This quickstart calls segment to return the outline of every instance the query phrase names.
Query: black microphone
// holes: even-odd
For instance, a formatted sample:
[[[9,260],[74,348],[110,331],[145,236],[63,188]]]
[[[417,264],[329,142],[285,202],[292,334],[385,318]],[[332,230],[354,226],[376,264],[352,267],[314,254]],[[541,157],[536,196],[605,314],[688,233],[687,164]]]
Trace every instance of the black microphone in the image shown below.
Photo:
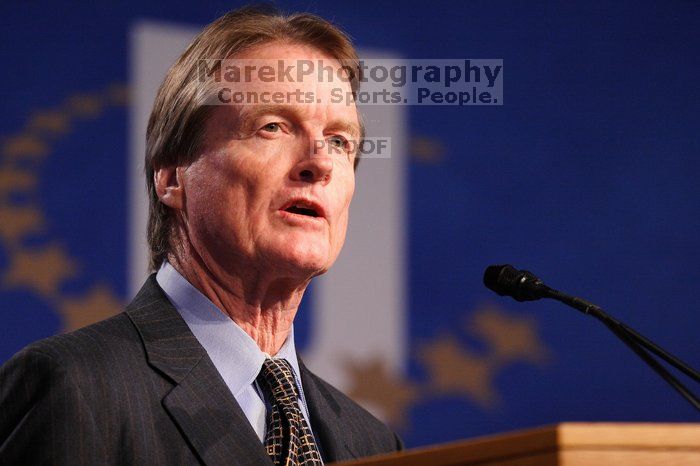
[[[501,296],[509,296],[521,302],[537,300],[546,297],[550,290],[542,281],[529,271],[516,269],[510,265],[506,264],[504,265],[493,265],[486,268],[483,279],[484,285]]]
[[[516,269],[510,265],[493,265],[486,268],[483,279],[484,285],[501,296],[509,296],[520,302],[537,300],[543,298],[555,299],[599,320],[603,323],[648,365],[697,409],[700,410],[700,400],[674,377],[655,359],[648,352],[653,353],[694,380],[700,383],[700,373],[679,359],[637,332],[633,329],[604,312],[600,307],[581,298],[571,296],[547,286],[537,277],[529,271]]]
[[[586,300],[563,293],[544,284],[543,281],[527,270],[519,270],[508,264],[503,265],[493,265],[486,268],[483,279],[485,286],[501,296],[509,296],[520,302],[538,300],[544,298],[555,299],[580,311],[603,320],[610,320],[614,324],[620,323],[608,316],[596,305]]]

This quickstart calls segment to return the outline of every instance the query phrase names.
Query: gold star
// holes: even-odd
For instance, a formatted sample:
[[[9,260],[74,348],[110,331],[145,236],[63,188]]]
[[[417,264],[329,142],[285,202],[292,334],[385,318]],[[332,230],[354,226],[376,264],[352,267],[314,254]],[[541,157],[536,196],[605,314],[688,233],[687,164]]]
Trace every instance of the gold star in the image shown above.
[[[107,98],[109,102],[113,105],[117,106],[126,106],[129,102],[129,91],[128,87],[122,84],[115,83],[110,86],[107,90]]]
[[[5,273],[3,279],[3,285],[13,287],[24,287],[38,292],[46,298],[53,298],[62,284],[69,278],[73,277],[76,273],[78,268],[74,261],[68,257],[61,247],[53,245],[42,249],[27,251],[20,251],[12,256],[10,268]]]
[[[30,119],[28,127],[33,130],[44,131],[56,134],[64,134],[70,129],[69,124],[69,118],[67,114],[56,111],[45,111],[43,112],[38,112]]]
[[[68,99],[67,103],[70,110],[75,114],[82,117],[98,117],[102,110],[102,104],[99,98],[93,95],[85,94],[78,94]]]
[[[540,364],[547,362],[551,357],[550,352],[540,340],[537,331],[537,326],[534,320],[530,317],[510,315],[495,307],[487,306],[476,311],[472,316],[467,326],[468,331],[483,338],[491,348],[493,357],[501,364],[519,360],[527,361]]]
[[[32,173],[6,167],[0,170],[0,192],[11,192],[19,190],[33,190],[37,185],[37,177]]]
[[[35,233],[41,231],[44,224],[44,219],[41,212],[32,207],[26,208],[20,208],[5,206],[0,206],[0,236],[4,237],[9,243],[15,243],[25,235],[29,233]]]
[[[452,394],[463,395],[482,406],[488,408],[498,403],[498,397],[492,383],[494,367],[489,358],[476,355],[464,348],[451,336],[446,336],[431,343],[422,345],[418,355],[430,374],[430,381],[432,390],[441,395]]]
[[[35,158],[42,158],[49,154],[49,146],[36,136],[28,135],[19,135],[6,140],[2,148],[3,155],[14,158],[26,157]]]
[[[348,392],[349,396],[357,401],[363,400],[382,410],[386,422],[398,428],[406,425],[406,416],[410,405],[419,397],[418,388],[408,380],[392,373],[381,359],[376,358],[366,363],[349,362],[345,363],[346,370],[350,375],[352,385]]]
[[[416,136],[411,139],[410,145],[413,156],[420,161],[430,163],[437,163],[443,158],[445,150],[443,145],[439,140],[431,138],[419,136]]]
[[[121,301],[104,285],[95,286],[85,297],[64,299],[59,306],[59,311],[63,319],[63,331],[68,332],[105,319],[114,315],[122,311],[123,307]]]

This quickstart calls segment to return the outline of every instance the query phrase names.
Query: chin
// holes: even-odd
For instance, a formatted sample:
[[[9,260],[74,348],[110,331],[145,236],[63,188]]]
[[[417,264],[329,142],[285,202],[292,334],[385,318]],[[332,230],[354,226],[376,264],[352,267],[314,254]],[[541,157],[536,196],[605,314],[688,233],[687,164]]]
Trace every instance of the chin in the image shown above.
[[[318,275],[326,272],[330,266],[330,253],[327,247],[322,247],[312,244],[304,244],[303,242],[285,245],[285,249],[281,255],[282,261],[293,271],[298,272],[304,275]]]

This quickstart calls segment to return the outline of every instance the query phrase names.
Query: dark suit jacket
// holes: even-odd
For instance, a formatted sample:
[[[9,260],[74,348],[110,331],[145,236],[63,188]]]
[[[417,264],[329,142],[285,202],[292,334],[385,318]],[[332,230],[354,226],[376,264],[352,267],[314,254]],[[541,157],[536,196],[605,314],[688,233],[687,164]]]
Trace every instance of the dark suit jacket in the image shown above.
[[[0,368],[0,464],[56,464],[85,465],[122,464],[167,465],[204,463],[208,465],[261,465],[272,464],[256,434],[203,348],[160,288],[153,274],[124,313],[71,333],[55,336],[26,347]],[[326,462],[337,461],[397,450],[402,447],[398,437],[373,416],[300,364],[301,376],[312,424]]]

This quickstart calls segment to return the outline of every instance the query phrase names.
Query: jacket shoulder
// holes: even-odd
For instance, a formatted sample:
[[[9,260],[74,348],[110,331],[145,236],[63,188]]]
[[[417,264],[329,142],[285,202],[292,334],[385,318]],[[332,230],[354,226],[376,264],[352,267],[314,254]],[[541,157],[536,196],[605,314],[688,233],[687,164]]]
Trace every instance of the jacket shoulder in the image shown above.
[[[24,348],[17,356],[24,354],[39,354],[59,362],[63,365],[76,365],[77,369],[81,364],[91,366],[95,364],[104,363],[114,370],[119,364],[119,360],[132,364],[137,360],[144,360],[145,358],[141,336],[135,325],[133,318],[133,314],[140,315],[142,307],[156,303],[166,305],[168,301],[158,286],[154,275],[151,275],[142,288],[123,312],[101,321],[68,333],[55,335],[33,343]]]
[[[27,354],[41,355],[63,364],[74,364],[96,362],[102,357],[106,357],[119,355],[123,356],[136,346],[140,346],[139,336],[133,324],[126,314],[123,312],[110,318],[68,333],[55,335],[32,343],[25,347],[18,355]]]
[[[117,397],[112,395],[108,373],[125,373],[120,365],[110,360],[109,354],[117,355],[119,349],[129,345],[118,344],[121,335],[129,335],[127,316],[118,316],[74,332],[54,336],[28,345],[0,367],[0,404],[5,408],[0,418],[0,464],[68,464],[62,460],[68,457],[73,464],[100,464],[99,458],[108,458],[105,437],[100,433],[108,423],[101,417],[115,406]]]

